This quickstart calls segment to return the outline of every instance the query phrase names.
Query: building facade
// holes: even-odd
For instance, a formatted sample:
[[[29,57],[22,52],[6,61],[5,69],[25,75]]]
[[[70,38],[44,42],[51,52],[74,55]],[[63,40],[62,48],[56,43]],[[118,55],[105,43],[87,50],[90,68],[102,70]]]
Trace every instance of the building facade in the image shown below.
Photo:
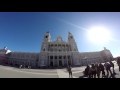
[[[10,50],[7,50],[7,47],[2,48],[4,49],[0,49],[0,64],[4,65],[8,64],[8,62]]]
[[[113,57],[111,53],[108,49],[104,48],[105,49],[100,51],[94,52],[79,52],[75,41],[73,36],[69,31],[68,36],[68,40],[67,42],[63,40],[61,36],[58,36],[55,41],[53,41],[51,40],[51,36],[49,32],[45,32],[47,33],[44,36],[43,41],[42,43],[40,52],[36,53],[24,52],[10,52],[6,54],[8,59],[7,58],[7,63],[10,64],[15,65],[15,64],[19,65],[23,64],[25,65],[29,65],[33,67],[44,67],[42,66],[50,67],[48,66],[52,67],[65,66],[69,65],[76,66],[81,66],[93,63],[99,62],[103,62],[108,61],[112,59],[113,59]]]

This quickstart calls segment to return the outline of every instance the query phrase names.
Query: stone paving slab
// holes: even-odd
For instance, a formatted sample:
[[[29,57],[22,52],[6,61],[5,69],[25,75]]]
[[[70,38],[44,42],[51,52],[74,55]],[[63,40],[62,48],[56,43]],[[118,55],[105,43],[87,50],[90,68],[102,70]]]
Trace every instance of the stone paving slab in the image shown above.
[[[60,69],[57,69],[57,71],[59,78],[69,78],[69,73],[67,73]],[[74,76],[73,76],[73,78],[78,78]]]

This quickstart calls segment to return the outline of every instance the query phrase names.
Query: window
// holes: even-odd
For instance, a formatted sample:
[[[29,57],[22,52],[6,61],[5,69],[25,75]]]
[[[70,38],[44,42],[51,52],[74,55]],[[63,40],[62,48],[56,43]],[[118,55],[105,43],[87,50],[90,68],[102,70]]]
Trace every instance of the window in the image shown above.
[[[48,38],[48,36],[45,37]]]
[[[66,59],[66,56],[64,56],[64,59]]]
[[[68,56],[68,59],[70,59],[70,56]]]
[[[50,56],[50,59],[53,59],[53,56]]]
[[[39,60],[40,59],[35,60],[38,62]]]
[[[59,55],[59,59],[62,59],[61,55],[60,57]]]
[[[55,59],[57,59],[57,56],[55,56]]]
[[[45,51],[45,48],[42,50]]]

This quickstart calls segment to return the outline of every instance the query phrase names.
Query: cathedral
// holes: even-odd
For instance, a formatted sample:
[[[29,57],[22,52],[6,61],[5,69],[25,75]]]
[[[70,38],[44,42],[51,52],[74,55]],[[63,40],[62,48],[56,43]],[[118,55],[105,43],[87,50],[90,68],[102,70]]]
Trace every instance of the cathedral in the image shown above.
[[[75,41],[73,36],[69,31],[68,34],[68,41],[64,41],[61,36],[58,36],[55,41],[52,41],[51,38],[50,32],[46,32],[44,36],[43,41],[42,43],[40,52],[36,53],[30,52],[13,52],[7,49],[6,47],[0,50],[0,57],[5,57],[4,59],[0,58],[0,64],[4,63],[3,62],[3,61],[7,63],[5,64],[12,65],[30,65],[32,67],[63,67],[68,65],[75,66],[82,66],[93,63],[99,62],[103,63],[101,62],[109,61],[113,59],[113,57],[110,51],[104,47],[104,49],[100,51],[94,52],[79,52]]]

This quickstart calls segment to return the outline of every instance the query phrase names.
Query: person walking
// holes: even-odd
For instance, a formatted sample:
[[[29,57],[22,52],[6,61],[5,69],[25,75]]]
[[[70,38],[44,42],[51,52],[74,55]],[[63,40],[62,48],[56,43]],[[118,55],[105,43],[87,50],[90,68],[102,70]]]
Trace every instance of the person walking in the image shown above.
[[[67,67],[67,70],[69,74],[69,79],[70,77],[73,78],[72,73],[72,69],[70,65]]]

